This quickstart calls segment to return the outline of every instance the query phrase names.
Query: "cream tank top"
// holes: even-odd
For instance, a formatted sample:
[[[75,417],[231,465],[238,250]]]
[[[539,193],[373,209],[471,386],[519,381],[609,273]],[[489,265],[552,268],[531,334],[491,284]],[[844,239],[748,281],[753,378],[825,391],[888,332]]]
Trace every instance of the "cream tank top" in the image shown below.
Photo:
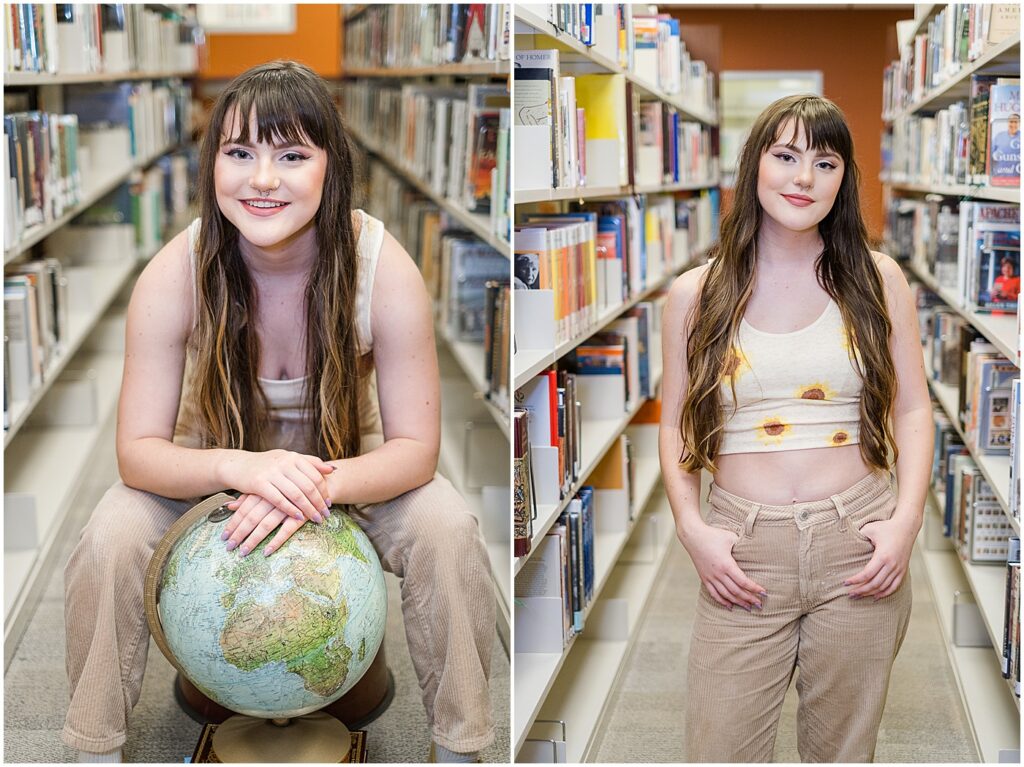
[[[315,442],[311,421],[303,410],[304,390],[308,376],[279,380],[258,378],[269,405],[269,445],[313,455]],[[384,235],[383,223],[359,209],[355,213],[360,223],[357,250],[359,272],[356,301],[356,324],[358,349],[361,356],[372,352],[371,301],[374,278]],[[378,401],[375,370],[362,379],[364,384],[359,396],[359,424],[361,439],[360,453],[365,453],[383,444],[384,439]],[[186,360],[181,399],[173,442],[188,447],[200,447],[198,431],[195,427],[197,410],[191,394],[193,360],[190,353]],[[200,219],[196,218],[188,228],[190,264],[193,283],[193,300],[196,300],[195,284],[196,268],[195,248],[199,235]]]
[[[823,313],[809,326],[790,333],[765,333],[742,320],[735,345],[725,367],[721,388],[724,429],[719,454],[784,451],[839,446],[859,443],[859,412],[862,383],[850,358],[850,341],[838,306],[831,297]],[[734,415],[731,383],[735,383],[738,407]]]

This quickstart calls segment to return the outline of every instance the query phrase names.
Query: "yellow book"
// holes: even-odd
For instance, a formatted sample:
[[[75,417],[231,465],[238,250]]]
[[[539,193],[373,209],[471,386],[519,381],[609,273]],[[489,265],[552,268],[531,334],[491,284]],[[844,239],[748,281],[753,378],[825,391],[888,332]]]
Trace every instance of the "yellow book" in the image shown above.
[[[625,76],[621,74],[577,75],[576,82],[576,94],[577,106],[585,111],[585,127],[587,178],[586,187],[620,187],[628,184],[627,149],[627,120]]]

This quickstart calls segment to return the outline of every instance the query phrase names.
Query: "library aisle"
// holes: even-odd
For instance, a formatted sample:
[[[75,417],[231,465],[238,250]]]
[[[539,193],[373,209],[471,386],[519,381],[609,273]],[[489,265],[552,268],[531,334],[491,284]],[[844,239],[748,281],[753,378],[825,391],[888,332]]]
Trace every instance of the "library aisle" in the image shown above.
[[[893,257],[906,272],[917,304],[921,344],[934,418],[935,451],[923,526],[912,555],[914,606],[909,634],[897,659],[876,756],[879,761],[1019,761],[1020,259],[1019,4],[687,4],[514,4],[514,137],[537,151],[514,154],[514,555],[513,751],[517,762],[668,762],[681,760],[686,663],[698,578],[678,539],[659,468],[662,312],[675,276],[706,261],[717,243],[720,217],[732,206],[739,151],[757,115],[782,96],[809,92],[830,98],[843,111],[853,136],[862,209],[870,246]],[[794,687],[786,702],[775,759],[795,761]]]
[[[199,147],[213,102],[229,81],[252,66],[277,59],[299,60],[325,79],[341,112],[356,163],[352,205],[380,220],[418,266],[430,295],[441,382],[441,446],[438,469],[464,497],[485,540],[491,576],[484,586],[498,608],[488,658],[496,740],[479,754],[482,761],[508,762],[510,751],[510,377],[509,5],[147,4],[11,4],[5,17],[3,163],[5,298],[4,431],[4,578],[5,719],[4,754],[7,761],[76,761],[77,753],[60,743],[69,698],[65,667],[64,566],[96,502],[117,479],[115,421],[123,364],[127,304],[138,274],[163,246],[195,218]],[[400,579],[387,574],[388,616],[383,647],[387,666],[370,696],[385,712],[365,727],[370,762],[425,762],[432,740],[403,625]],[[176,701],[175,672],[154,642],[150,650],[141,701],[130,718],[125,760],[179,762],[191,757],[201,730]],[[393,697],[383,681],[391,671]]]
[[[609,698],[607,714],[593,746],[595,763],[634,762],[662,763],[680,760],[684,752],[683,731],[686,668],[693,614],[699,583],[683,547],[673,546],[652,594],[633,647],[623,666],[621,675]],[[915,605],[904,646],[894,666],[889,695],[880,730],[875,761],[880,763],[937,762],[978,762],[952,670],[946,658],[944,643],[919,551],[912,560],[911,569]],[[800,761],[796,746],[796,689],[791,687],[783,705],[773,762],[794,764]]]

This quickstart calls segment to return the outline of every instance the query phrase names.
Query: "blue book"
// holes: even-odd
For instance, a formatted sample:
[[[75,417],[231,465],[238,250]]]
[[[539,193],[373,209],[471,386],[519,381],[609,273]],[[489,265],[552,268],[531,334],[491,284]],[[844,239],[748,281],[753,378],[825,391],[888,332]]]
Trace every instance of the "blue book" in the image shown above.
[[[585,604],[589,605],[593,598],[595,574],[594,563],[594,490],[590,485],[581,487],[578,495],[581,499],[583,515],[584,571],[584,588]]]

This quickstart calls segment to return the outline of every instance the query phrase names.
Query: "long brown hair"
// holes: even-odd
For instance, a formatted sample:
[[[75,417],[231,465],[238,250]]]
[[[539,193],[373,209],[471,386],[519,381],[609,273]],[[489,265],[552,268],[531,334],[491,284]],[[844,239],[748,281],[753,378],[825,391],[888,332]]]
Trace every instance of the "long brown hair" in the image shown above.
[[[277,61],[250,68],[229,84],[216,101],[201,149],[197,193],[202,221],[196,251],[197,314],[188,349],[193,356],[193,390],[203,446],[261,451],[267,449],[265,427],[269,404],[258,382],[260,350],[256,329],[258,294],[239,250],[239,232],[217,206],[213,167],[223,139],[249,142],[249,117],[255,109],[258,142],[281,143],[311,142],[326,153],[327,163],[321,202],[314,219],[318,253],[306,286],[306,374],[303,410],[317,428],[316,454],[327,461],[359,454],[358,390],[360,373],[355,317],[358,260],[352,215],[353,155],[336,106],[324,81],[309,68],[291,61]],[[222,136],[226,118],[237,114],[240,135]]]
[[[757,192],[759,162],[764,152],[780,138],[779,133],[791,119],[795,131],[804,130],[810,148],[839,154],[846,169],[833,207],[817,227],[825,247],[814,263],[818,282],[839,306],[849,339],[850,358],[863,384],[860,405],[860,451],[867,465],[887,470],[889,449],[895,462],[898,453],[890,424],[897,383],[889,345],[891,324],[886,305],[882,277],[872,256],[859,202],[859,172],[854,159],[852,137],[844,117],[835,103],[817,96],[797,95],[775,101],[756,120],[740,155],[732,209],[723,217],[720,239],[709,255],[712,260],[700,291],[687,344],[688,386],[679,423],[684,451],[679,464],[686,472],[704,468],[714,473],[724,427],[720,389],[726,364],[753,288],[756,267],[755,246],[763,215]]]

